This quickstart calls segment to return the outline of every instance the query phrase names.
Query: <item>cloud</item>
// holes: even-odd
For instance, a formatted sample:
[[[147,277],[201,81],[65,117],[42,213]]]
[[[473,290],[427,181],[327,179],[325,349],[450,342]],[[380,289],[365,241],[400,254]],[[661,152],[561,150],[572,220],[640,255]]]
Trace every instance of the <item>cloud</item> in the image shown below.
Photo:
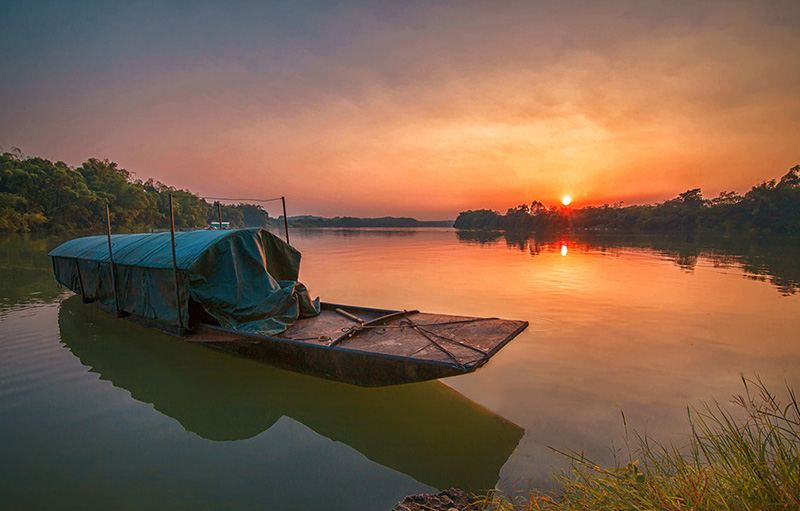
[[[565,192],[589,202],[661,200],[698,185],[708,192],[747,187],[796,163],[800,38],[790,20],[799,18],[796,3],[706,2],[685,6],[658,2],[506,2],[412,3],[396,6],[347,2],[319,10],[301,3],[281,6],[206,5],[195,11],[164,7],[115,13],[113,23],[104,25],[72,46],[61,36],[60,62],[45,59],[54,75],[49,80],[36,64],[0,89],[17,95],[18,102],[6,106],[0,141],[75,164],[90,156],[107,157],[138,173],[209,195],[291,195],[303,213],[367,215],[412,214],[428,217],[454,217],[460,209],[486,207],[503,208],[536,199],[552,203]],[[25,47],[32,57],[43,51]]]

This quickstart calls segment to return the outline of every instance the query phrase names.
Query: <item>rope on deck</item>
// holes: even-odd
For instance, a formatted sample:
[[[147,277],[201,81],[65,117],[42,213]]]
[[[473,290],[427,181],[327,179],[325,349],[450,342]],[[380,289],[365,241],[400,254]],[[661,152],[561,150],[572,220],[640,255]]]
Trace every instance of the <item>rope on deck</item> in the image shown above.
[[[450,343],[455,344],[479,353],[483,356],[487,356],[488,353],[480,349],[457,340],[445,336],[428,329],[432,327],[446,325],[471,323],[475,322],[496,320],[499,319],[495,317],[489,318],[474,318],[466,320],[456,320],[437,323],[417,324],[407,317],[399,321],[397,325],[366,325],[362,319],[349,315],[343,316],[357,323],[353,326],[342,328],[343,335],[338,338],[342,340],[350,338],[363,330],[371,329],[375,330],[377,334],[383,334],[389,328],[402,329],[410,327],[415,330],[428,340],[430,344],[423,347],[411,354],[412,356],[432,346],[444,353],[458,365],[462,370],[465,369],[464,365],[459,361],[457,357],[431,337],[434,337]],[[407,313],[410,311],[403,311]]]

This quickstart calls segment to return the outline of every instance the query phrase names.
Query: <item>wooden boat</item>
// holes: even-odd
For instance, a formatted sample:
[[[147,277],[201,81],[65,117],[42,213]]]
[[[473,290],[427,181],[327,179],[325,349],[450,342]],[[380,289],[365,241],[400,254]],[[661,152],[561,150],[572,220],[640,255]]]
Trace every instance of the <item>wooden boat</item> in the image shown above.
[[[58,326],[62,343],[90,371],[129,393],[132,398],[152,405],[156,411],[177,421],[185,430],[211,441],[234,441],[254,438],[288,418],[335,442],[346,445],[373,461],[435,488],[459,487],[468,491],[477,491],[493,487],[500,476],[500,471],[525,433],[522,428],[475,403],[438,381],[376,388],[359,387],[278,369],[235,357],[222,355],[190,342],[118,320],[94,307],[82,304],[79,296],[71,296],[60,303],[58,314]]]
[[[527,322],[488,318],[482,318],[425,313],[414,311],[395,311],[322,303],[319,315],[299,320],[280,335],[244,334],[228,328],[202,323],[195,333],[187,337],[187,341],[200,342],[218,349],[267,362],[280,367],[363,386],[380,386],[435,379],[472,372],[482,366],[502,347],[527,327]]]
[[[169,233],[99,236],[72,240],[51,251],[56,278],[78,294],[119,316],[220,350],[292,370],[363,386],[382,386],[436,379],[475,371],[529,324],[523,321],[423,313],[416,310],[389,310],[325,303],[310,299],[304,286],[298,282],[300,252],[263,229],[242,229],[226,231],[196,231],[175,233],[174,244],[169,242]]]

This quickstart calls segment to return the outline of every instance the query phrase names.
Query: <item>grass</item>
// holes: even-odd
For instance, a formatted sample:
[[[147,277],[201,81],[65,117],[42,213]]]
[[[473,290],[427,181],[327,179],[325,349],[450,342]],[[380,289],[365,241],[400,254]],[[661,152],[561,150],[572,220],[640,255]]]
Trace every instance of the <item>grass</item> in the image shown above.
[[[621,460],[619,456],[612,467],[601,467],[584,457],[582,453],[556,451],[569,458],[570,468],[557,476],[560,489],[555,493],[538,492],[515,494],[493,491],[479,497],[476,508],[489,511],[644,510],[674,511],[705,510],[745,511],[800,510],[800,409],[793,389],[787,385],[784,401],[769,391],[759,378],[752,380],[743,378],[744,393],[732,399],[745,413],[741,416],[725,410],[717,403],[687,409],[691,434],[687,445],[662,444],[634,432],[629,439],[626,423],[626,448]]]

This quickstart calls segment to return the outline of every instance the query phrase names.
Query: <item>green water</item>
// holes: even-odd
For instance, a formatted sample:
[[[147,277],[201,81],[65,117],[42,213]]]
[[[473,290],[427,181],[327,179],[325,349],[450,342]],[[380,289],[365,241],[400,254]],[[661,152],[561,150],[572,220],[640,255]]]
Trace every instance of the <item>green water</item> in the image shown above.
[[[547,446],[583,451],[601,461],[610,461],[609,445],[623,440],[621,410],[631,426],[656,438],[680,440],[686,436],[685,406],[716,398],[728,408],[728,396],[741,391],[740,376],[760,375],[769,385],[800,384],[800,249],[794,240],[675,239],[598,236],[509,240],[496,236],[465,236],[448,229],[294,231],[291,240],[303,253],[301,280],[325,301],[380,307],[528,320],[531,326],[478,372],[437,382],[369,390],[304,376],[233,358],[109,317],[56,285],[46,252],[62,240],[13,236],[0,239],[0,509],[388,509],[405,495],[456,486],[469,489],[552,484],[551,472],[563,463]]]

